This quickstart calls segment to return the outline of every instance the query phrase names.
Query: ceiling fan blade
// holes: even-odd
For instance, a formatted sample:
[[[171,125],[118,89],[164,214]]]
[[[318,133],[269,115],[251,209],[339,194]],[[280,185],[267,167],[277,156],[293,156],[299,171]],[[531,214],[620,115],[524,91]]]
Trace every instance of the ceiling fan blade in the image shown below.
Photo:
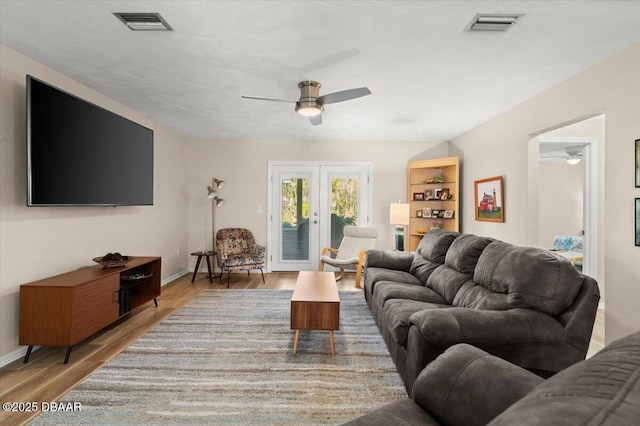
[[[272,98],[257,96],[249,96],[243,95],[240,97],[247,99],[259,100],[268,101],[280,102],[289,103],[295,103],[296,101],[285,100],[281,99]]]
[[[315,126],[322,124],[322,114],[319,114],[315,116],[310,116],[309,119],[310,123]]]
[[[372,94],[371,91],[366,87],[362,87],[360,88],[350,89],[342,91],[331,93],[323,96],[320,98],[324,99],[324,103],[327,104],[335,103],[349,100]]]

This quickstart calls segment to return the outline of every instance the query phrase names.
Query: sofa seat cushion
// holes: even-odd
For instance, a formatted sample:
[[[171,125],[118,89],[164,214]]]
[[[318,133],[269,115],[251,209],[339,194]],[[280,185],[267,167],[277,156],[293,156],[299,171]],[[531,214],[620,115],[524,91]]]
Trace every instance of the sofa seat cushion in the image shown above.
[[[442,424],[435,419],[426,411],[409,399],[396,400],[366,415],[353,420],[345,424],[345,426],[390,426],[388,425],[403,426],[417,425],[434,426]]]
[[[254,254],[250,253],[245,254],[236,254],[230,255],[222,261],[222,265],[226,268],[240,268],[244,267],[263,268],[265,259],[263,255]]]
[[[628,425],[637,424],[640,417],[640,333],[636,333],[610,344],[593,357],[570,367],[560,372],[534,389],[496,418],[490,424],[495,426],[502,425],[536,425],[540,424],[565,425],[587,424],[598,425]]]
[[[408,272],[383,268],[369,267],[366,271],[365,288],[367,288],[372,296],[375,292],[375,287],[378,282],[383,281],[390,281],[392,282],[422,286],[422,283],[413,275]]]
[[[395,299],[404,299],[423,302],[442,304],[447,304],[447,302],[439,295],[434,291],[426,287],[408,284],[404,284],[392,282],[385,282],[380,284],[373,298],[378,307],[378,310],[382,309],[384,305],[388,300]]]
[[[410,324],[410,317],[417,312],[427,310],[450,308],[448,304],[441,304],[424,302],[402,299],[390,299],[384,304],[383,311],[383,326],[387,328],[390,334],[399,345],[404,347],[406,345]]]
[[[581,275],[570,262],[560,256],[546,250],[528,247],[518,247],[499,241],[495,241],[486,246],[479,258],[472,281],[496,294],[494,302],[485,307],[491,309],[494,304],[505,305],[511,308],[530,308],[555,316],[571,305],[580,289],[583,279]],[[466,296],[461,292],[472,290],[470,286],[457,292],[453,305],[470,307],[477,303],[477,297],[487,297],[488,293],[482,291],[475,297]]]

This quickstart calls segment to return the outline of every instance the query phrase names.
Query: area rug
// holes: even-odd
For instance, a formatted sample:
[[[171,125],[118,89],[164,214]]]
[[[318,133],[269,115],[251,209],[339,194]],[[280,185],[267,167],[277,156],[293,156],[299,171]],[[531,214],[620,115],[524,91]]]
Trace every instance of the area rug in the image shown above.
[[[206,290],[64,396],[63,402],[80,402],[81,412],[45,412],[31,424],[219,424],[282,425],[340,424],[371,411],[392,400],[406,397],[406,392],[362,294],[358,292],[341,292],[340,330],[334,333],[336,355],[331,357],[328,331],[302,331],[296,356],[292,353],[294,333],[290,328],[290,290]]]

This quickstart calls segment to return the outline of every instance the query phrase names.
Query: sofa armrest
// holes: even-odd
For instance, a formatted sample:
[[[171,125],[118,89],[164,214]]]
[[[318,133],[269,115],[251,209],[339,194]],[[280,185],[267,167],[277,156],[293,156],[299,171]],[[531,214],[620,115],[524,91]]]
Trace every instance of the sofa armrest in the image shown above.
[[[265,247],[257,244],[255,244],[252,248],[252,253],[257,255],[264,256],[266,251]]]
[[[443,347],[448,347],[458,343],[469,343],[473,345],[507,345],[516,344],[520,345],[557,344],[563,342],[564,334],[564,328],[556,319],[546,314],[531,309],[517,308],[504,311],[479,310],[467,308],[453,307],[444,309],[428,309],[414,313],[409,319],[410,326],[417,326],[425,340],[432,344]]]
[[[404,271],[405,272],[409,272],[413,259],[414,255],[412,252],[406,252],[387,250],[367,250],[365,258],[365,268],[370,267],[386,268],[387,269]]]
[[[448,349],[425,368],[418,377],[413,387],[413,400],[445,425],[485,425],[525,395],[544,380],[524,369],[467,344],[459,344]]]

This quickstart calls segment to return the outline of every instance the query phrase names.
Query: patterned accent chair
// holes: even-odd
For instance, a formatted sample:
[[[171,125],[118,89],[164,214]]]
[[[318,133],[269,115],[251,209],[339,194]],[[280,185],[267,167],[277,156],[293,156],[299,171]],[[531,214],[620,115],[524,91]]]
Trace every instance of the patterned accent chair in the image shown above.
[[[227,283],[229,288],[229,280],[231,271],[246,270],[248,274],[251,269],[260,269],[262,276],[263,284],[264,280],[263,270],[265,263],[265,247],[256,244],[253,235],[249,230],[242,228],[225,228],[219,230],[216,235],[217,263],[221,270],[220,279],[225,271],[227,272]]]

